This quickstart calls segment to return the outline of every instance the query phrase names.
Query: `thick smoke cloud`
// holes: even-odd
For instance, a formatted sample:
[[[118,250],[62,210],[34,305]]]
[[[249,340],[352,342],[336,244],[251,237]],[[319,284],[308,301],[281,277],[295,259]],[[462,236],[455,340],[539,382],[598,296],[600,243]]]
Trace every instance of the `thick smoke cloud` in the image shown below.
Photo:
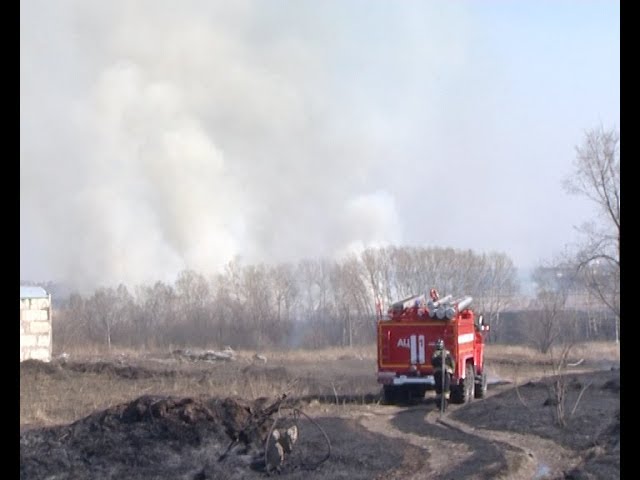
[[[589,200],[567,195],[561,188],[585,129],[619,124],[619,7],[614,3],[537,2],[480,4],[475,2],[330,0],[149,1],[23,0],[21,4],[20,101],[20,193],[21,277],[25,280],[61,280],[88,290],[100,284],[170,281],[185,267],[212,274],[238,255],[245,263],[290,261],[339,255],[371,245],[440,246],[507,253],[519,268],[530,268],[578,239],[574,226],[594,218]]]
[[[330,81],[321,43],[291,37],[292,33],[259,23],[258,12],[252,3],[230,2],[185,4],[122,1],[88,5],[84,2],[28,3],[22,16],[41,14],[41,22],[23,27],[21,42],[21,243],[21,272],[90,288],[94,285],[169,280],[183,267],[213,273],[237,255],[248,262],[275,262],[342,253],[354,246],[399,239],[393,196],[380,190],[368,176],[380,160],[364,130],[344,133],[331,121],[339,115],[339,105],[326,86]],[[49,78],[41,77],[49,64]]]

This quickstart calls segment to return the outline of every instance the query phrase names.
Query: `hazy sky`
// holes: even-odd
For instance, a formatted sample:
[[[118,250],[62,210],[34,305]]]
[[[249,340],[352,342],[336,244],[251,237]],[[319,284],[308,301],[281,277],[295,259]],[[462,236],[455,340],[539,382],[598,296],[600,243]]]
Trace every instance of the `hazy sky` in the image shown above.
[[[319,0],[150,1],[21,0],[20,279],[61,281],[84,286],[170,280],[183,268],[213,273],[237,254],[247,263],[284,261],[336,255],[368,245],[443,246],[509,254],[519,268],[530,268],[578,239],[573,227],[596,216],[591,203],[563,192],[562,180],[569,172],[585,128],[620,126],[620,10],[618,1],[497,1]]]

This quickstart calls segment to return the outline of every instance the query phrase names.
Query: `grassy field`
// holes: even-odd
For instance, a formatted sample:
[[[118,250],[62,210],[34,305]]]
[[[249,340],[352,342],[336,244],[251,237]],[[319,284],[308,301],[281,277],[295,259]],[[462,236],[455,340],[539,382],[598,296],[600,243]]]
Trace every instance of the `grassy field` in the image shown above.
[[[238,397],[251,400],[261,397],[274,397],[284,392],[297,397],[322,397],[335,398],[336,402],[371,401],[379,395],[379,386],[376,381],[376,346],[370,346],[354,348],[332,348],[314,351],[305,350],[279,351],[237,351],[234,361],[220,362],[188,362],[172,356],[170,351],[144,352],[129,350],[115,350],[109,355],[93,350],[79,350],[71,353],[66,362],[55,361],[50,364],[29,361],[21,363],[20,376],[20,425],[52,425],[73,422],[93,412],[146,395]],[[559,353],[543,355],[533,349],[520,346],[488,345],[486,349],[486,362],[492,375],[517,383],[536,375],[552,374],[554,359]],[[586,369],[599,366],[604,362],[619,363],[619,345],[604,342],[574,345],[568,359]],[[254,357],[257,353],[264,355],[268,362],[257,361]]]

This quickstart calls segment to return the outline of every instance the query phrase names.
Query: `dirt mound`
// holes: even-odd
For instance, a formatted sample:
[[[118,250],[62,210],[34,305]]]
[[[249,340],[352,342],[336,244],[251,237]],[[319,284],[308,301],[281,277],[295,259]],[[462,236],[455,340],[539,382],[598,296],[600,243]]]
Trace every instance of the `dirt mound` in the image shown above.
[[[20,435],[20,464],[21,478],[195,478],[205,470],[213,478],[232,478],[218,475],[238,468],[245,469],[253,464],[259,469],[260,452],[273,421],[270,416],[275,411],[266,399],[247,402],[240,399],[194,398],[178,398],[154,396],[143,396],[127,404],[123,404],[91,415],[68,426],[29,430]],[[226,451],[230,445],[234,445],[233,454],[218,462],[219,453]]]
[[[70,425],[26,430],[20,434],[20,479],[75,479],[97,478],[104,479],[205,480],[218,479],[222,480],[263,479],[268,475],[265,466],[265,440],[272,437],[275,430],[289,429],[292,421],[299,433],[294,449],[287,451],[279,472],[288,480],[317,480],[331,478],[369,480],[402,463],[407,451],[414,452],[415,448],[401,441],[368,431],[355,419],[329,417],[313,418],[302,412],[297,401],[262,398],[254,401],[232,398],[221,399],[212,397],[182,398],[163,396],[143,396],[131,402],[97,412]]]
[[[44,362],[39,360],[30,359],[20,362],[20,369],[26,372],[34,374],[43,374],[52,375],[61,371],[60,364],[55,361],[51,362]]]
[[[61,364],[62,368],[81,373],[86,373],[105,374],[113,376],[117,376],[128,379],[140,379],[151,378],[160,375],[170,377],[175,377],[176,372],[172,370],[160,371],[155,371],[147,369],[143,367],[131,365],[120,365],[109,362],[101,361],[96,362],[68,362]]]
[[[20,363],[20,368],[23,373],[28,374],[58,375],[63,372],[68,372],[102,374],[113,377],[119,377],[132,380],[153,378],[158,376],[167,377],[176,377],[176,370],[152,370],[138,365],[120,364],[108,361],[76,362],[63,359],[55,359],[50,362],[45,362],[38,360],[29,359]]]

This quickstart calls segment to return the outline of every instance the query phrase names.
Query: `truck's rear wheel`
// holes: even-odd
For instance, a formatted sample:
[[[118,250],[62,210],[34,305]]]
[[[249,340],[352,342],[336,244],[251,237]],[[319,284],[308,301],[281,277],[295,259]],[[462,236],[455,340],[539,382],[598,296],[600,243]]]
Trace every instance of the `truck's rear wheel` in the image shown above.
[[[383,402],[390,405],[397,404],[409,403],[413,395],[413,390],[409,386],[383,385]]]
[[[450,397],[450,399],[452,403],[459,404],[464,403],[464,389],[462,385],[451,386]]]
[[[384,385],[382,390],[383,402],[384,404],[391,405],[395,404],[398,396],[396,387],[392,385]]]
[[[412,389],[411,390],[411,399],[414,400],[420,400],[424,398],[426,393],[426,387],[422,385],[414,385]]]
[[[451,402],[457,404],[461,404],[465,402],[465,391],[464,384],[457,385],[451,385],[450,392],[450,398]]]
[[[466,366],[466,370],[464,382],[464,399],[465,403],[469,403],[473,400],[474,396],[475,374],[473,364],[469,363]]]
[[[486,372],[483,372],[480,377],[480,380],[475,383],[475,392],[474,390],[475,397],[480,399],[485,397],[486,396],[487,388],[487,377]]]

